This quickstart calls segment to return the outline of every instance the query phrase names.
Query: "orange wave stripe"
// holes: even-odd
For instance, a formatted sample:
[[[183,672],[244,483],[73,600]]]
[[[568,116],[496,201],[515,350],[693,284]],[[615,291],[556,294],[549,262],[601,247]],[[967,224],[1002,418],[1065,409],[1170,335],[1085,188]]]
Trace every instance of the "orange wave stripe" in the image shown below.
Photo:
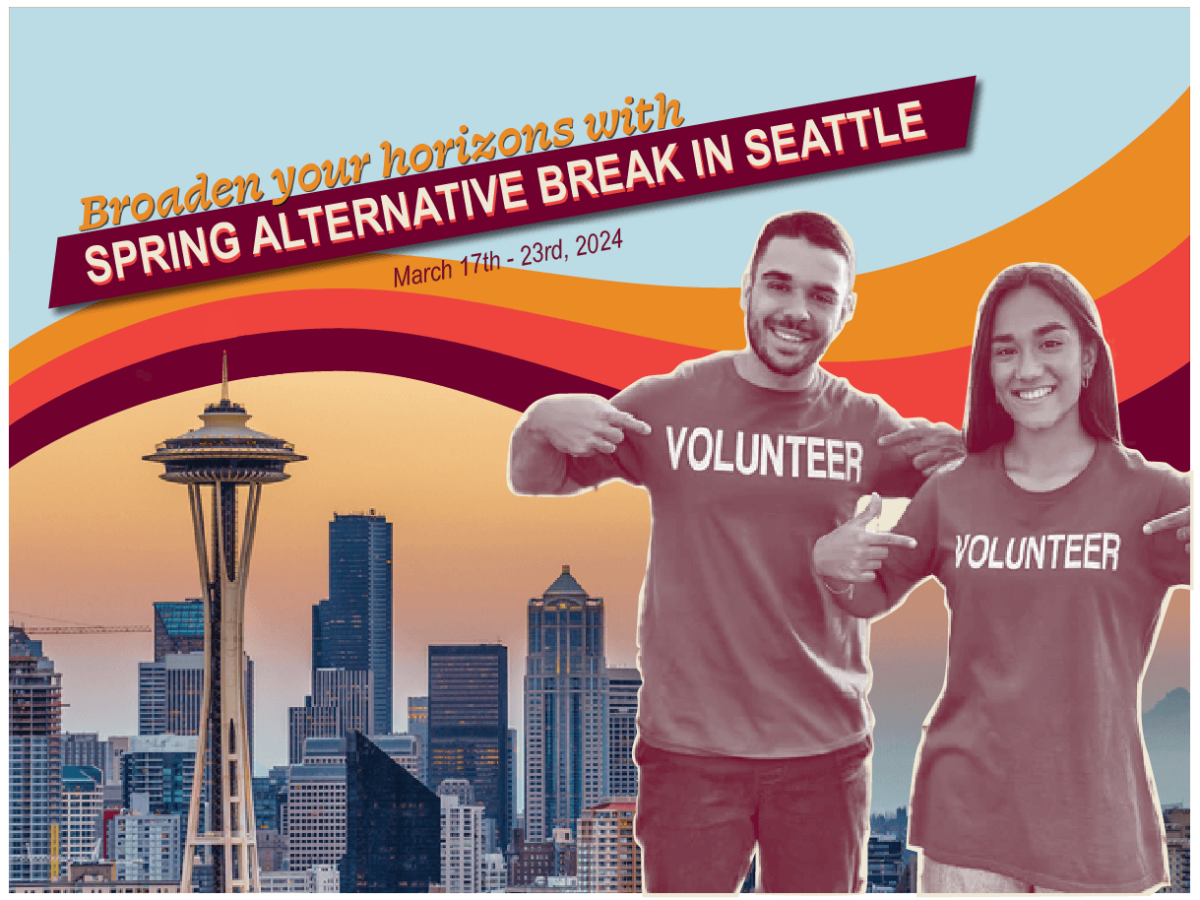
[[[860,275],[856,286],[864,313],[830,350],[830,361],[886,359],[941,351],[969,344],[976,303],[990,279],[1006,265],[1033,259],[1063,264],[1098,297],[1135,277],[1182,242],[1189,234],[1189,91],[1121,152],[1076,184],[1030,212],[986,234],[923,259]],[[636,335],[711,349],[739,347],[744,341],[736,288],[690,288],[627,284],[505,268],[496,272],[442,282],[431,294],[531,312]],[[374,254],[347,260],[186,289],[98,303],[70,315],[26,339],[10,351],[10,385],[50,361],[101,336],[180,309],[227,300],[245,294],[324,288],[391,288],[393,267],[429,264],[426,258]]]
[[[79,347],[25,377],[10,389],[10,424],[40,406],[78,386],[148,358],[188,347],[248,335],[319,329],[357,329],[411,334],[451,341],[531,361],[604,384],[628,384],[650,371],[668,371],[684,359],[703,355],[707,350],[641,338],[633,353],[621,333],[471,302],[413,294],[355,289],[326,289],[309,291],[286,291],[235,298],[182,310],[133,325]],[[556,323],[559,330],[548,333],[541,323]],[[613,350],[625,342],[625,353]]]
[[[646,374],[667,371],[681,360],[704,354],[705,349],[633,336],[576,323],[464,301],[413,294],[349,289],[330,289],[253,295],[181,310],[118,331],[75,349],[28,375],[10,389],[10,423],[69,390],[147,358],[191,346],[245,335],[309,329],[350,328],[422,335],[491,350],[619,388]],[[1179,368],[1190,358],[1187,327],[1162,328],[1162,322],[1187,323],[1188,314],[1189,241],[1184,242],[1157,265],[1098,301],[1117,368],[1121,398],[1137,393]],[[931,373],[947,375],[941,353],[889,360],[842,363],[846,375],[864,390],[883,392],[895,401],[918,408],[949,388],[956,404],[961,387],[930,383]],[[1145,298],[1153,298],[1154,318],[1147,318]],[[547,332],[545,324],[557,322],[561,329]],[[957,359],[967,349],[952,351]]]

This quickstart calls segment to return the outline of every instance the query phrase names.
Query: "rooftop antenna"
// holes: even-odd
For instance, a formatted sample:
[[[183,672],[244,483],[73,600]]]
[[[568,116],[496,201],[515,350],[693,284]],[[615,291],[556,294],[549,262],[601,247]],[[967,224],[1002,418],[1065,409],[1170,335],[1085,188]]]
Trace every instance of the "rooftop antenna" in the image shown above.
[[[223,352],[222,371],[222,396],[221,398],[223,402],[228,402],[229,398],[228,385],[227,360],[227,352]]]

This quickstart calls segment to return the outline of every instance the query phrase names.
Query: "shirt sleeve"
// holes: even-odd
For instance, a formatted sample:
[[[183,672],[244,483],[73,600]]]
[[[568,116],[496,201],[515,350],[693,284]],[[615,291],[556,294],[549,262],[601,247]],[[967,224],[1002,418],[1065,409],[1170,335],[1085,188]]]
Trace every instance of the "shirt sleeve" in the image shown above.
[[[1172,528],[1151,535],[1151,569],[1166,587],[1178,585],[1186,586],[1190,585],[1190,557],[1177,537],[1178,528]],[[1158,518],[1190,506],[1190,486],[1188,476],[1166,466],[1159,500],[1153,517]]]
[[[566,473],[568,478],[582,487],[593,487],[614,479],[620,479],[637,486],[643,485],[644,437],[626,429],[624,438],[613,453],[598,452],[586,457],[568,457]],[[638,382],[622,391],[610,401],[615,407],[647,422],[645,409],[647,392],[643,382]]]
[[[873,485],[870,489],[886,497],[914,497],[926,480],[924,475],[914,466],[911,458],[898,447],[880,447],[876,446],[881,455]],[[871,440],[876,443],[879,438],[903,428],[907,422],[898,413],[880,399],[876,398],[876,419]]]
[[[897,605],[917,583],[934,573],[938,542],[939,499],[943,480],[950,473],[936,473],[919,489],[891,533],[913,537],[917,543],[914,548],[892,547],[878,574],[878,578],[892,606]]]

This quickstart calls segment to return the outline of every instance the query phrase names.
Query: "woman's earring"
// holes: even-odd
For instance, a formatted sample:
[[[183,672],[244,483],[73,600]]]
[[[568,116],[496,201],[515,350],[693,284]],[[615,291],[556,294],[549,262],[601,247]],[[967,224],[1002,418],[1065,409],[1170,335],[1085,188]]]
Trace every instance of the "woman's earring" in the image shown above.
[[[1087,371],[1083,378],[1083,388],[1086,389],[1089,385],[1092,374],[1091,370]]]

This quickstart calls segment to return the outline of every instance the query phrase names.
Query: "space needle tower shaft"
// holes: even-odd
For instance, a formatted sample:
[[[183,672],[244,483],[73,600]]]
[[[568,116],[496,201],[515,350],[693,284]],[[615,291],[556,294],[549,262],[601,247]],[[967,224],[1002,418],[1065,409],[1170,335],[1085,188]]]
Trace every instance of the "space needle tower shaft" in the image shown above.
[[[285,464],[306,460],[287,442],[248,428],[246,408],[229,400],[227,366],[223,358],[221,401],[207,406],[200,417],[204,426],[158,444],[155,453],[142,458],[166,466],[161,479],[188,486],[194,538],[205,607],[205,656],[199,732],[180,891],[191,892],[196,853],[210,855],[216,892],[258,892],[259,886],[243,663],[245,593],[263,485],[286,480]]]

